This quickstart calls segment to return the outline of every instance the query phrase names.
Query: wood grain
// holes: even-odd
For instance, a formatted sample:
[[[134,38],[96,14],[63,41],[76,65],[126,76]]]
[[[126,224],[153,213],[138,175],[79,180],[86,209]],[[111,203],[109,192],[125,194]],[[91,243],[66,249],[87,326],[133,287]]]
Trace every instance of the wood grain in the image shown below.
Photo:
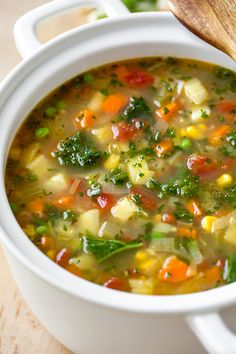
[[[231,56],[235,61],[236,59],[236,0],[169,0],[169,5],[170,9],[179,20],[189,29],[194,33],[207,42]]]

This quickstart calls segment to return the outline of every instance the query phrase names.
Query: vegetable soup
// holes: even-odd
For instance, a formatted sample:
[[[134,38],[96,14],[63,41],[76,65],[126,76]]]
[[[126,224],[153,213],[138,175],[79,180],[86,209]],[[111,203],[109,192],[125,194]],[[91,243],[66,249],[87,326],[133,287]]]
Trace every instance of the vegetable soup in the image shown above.
[[[10,148],[6,169],[6,188],[12,210],[18,222],[30,240],[48,257],[73,274],[108,288],[140,294],[159,295],[170,295],[202,291],[236,281],[236,75],[227,69],[193,60],[169,58],[151,58],[128,61],[105,66],[78,76],[55,90],[32,111],[19,130]]]

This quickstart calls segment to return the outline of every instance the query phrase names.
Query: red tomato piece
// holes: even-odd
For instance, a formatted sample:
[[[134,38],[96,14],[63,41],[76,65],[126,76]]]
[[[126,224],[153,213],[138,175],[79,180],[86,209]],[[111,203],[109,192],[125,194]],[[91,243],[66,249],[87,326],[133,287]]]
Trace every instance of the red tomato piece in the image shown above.
[[[124,77],[125,82],[130,86],[132,87],[139,88],[145,88],[153,85],[154,81],[154,77],[147,72],[143,70],[136,70],[138,71],[134,71]]]
[[[187,167],[192,173],[197,175],[202,179],[214,178],[216,176],[217,172],[217,165],[216,161],[206,156],[198,155],[192,155],[188,158],[187,163]]]
[[[124,291],[126,289],[126,285],[124,279],[116,277],[113,277],[111,278],[103,284],[104,287],[112,289]]]
[[[142,188],[137,187],[133,187],[135,188],[132,188],[132,193],[140,195],[141,206],[145,209],[151,212],[153,212],[157,209],[158,205],[158,201],[156,197],[151,193]]]
[[[220,111],[220,113],[231,113],[234,107],[233,103],[231,102],[223,101],[219,103],[218,102],[217,107],[218,111]]]
[[[138,129],[135,124],[129,124],[129,126],[126,122],[122,121],[117,123],[112,126],[113,138],[116,140],[126,141],[133,138],[137,133],[138,131]]]
[[[110,210],[112,208],[116,201],[113,195],[105,193],[101,193],[101,195],[97,197],[97,201],[99,206],[101,210],[106,211]]]
[[[56,258],[56,263],[61,266],[64,267],[67,265],[70,258],[70,252],[65,248],[62,249],[62,250],[57,253]]]

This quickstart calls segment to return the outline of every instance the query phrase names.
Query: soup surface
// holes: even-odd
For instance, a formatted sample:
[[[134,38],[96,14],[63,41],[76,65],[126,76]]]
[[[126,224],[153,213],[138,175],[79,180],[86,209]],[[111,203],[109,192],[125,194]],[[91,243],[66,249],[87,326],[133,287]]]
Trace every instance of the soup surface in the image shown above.
[[[10,150],[6,168],[6,185],[8,197],[16,219],[30,240],[57,264],[78,276],[109,288],[141,294],[179,294],[205,290],[235,281],[236,275],[236,132],[235,124],[236,106],[236,77],[234,73],[226,69],[195,61],[169,58],[154,58],[124,62],[99,68],[79,76],[58,88],[34,109],[17,133]]]

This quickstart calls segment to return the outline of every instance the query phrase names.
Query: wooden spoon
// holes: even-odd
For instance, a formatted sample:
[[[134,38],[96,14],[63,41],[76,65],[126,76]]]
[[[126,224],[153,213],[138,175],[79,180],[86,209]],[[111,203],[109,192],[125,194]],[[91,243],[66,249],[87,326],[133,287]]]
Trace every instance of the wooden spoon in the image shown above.
[[[198,36],[215,47],[221,50],[230,56],[236,61],[236,0],[169,0],[169,8],[179,20],[182,23],[191,31]]]

